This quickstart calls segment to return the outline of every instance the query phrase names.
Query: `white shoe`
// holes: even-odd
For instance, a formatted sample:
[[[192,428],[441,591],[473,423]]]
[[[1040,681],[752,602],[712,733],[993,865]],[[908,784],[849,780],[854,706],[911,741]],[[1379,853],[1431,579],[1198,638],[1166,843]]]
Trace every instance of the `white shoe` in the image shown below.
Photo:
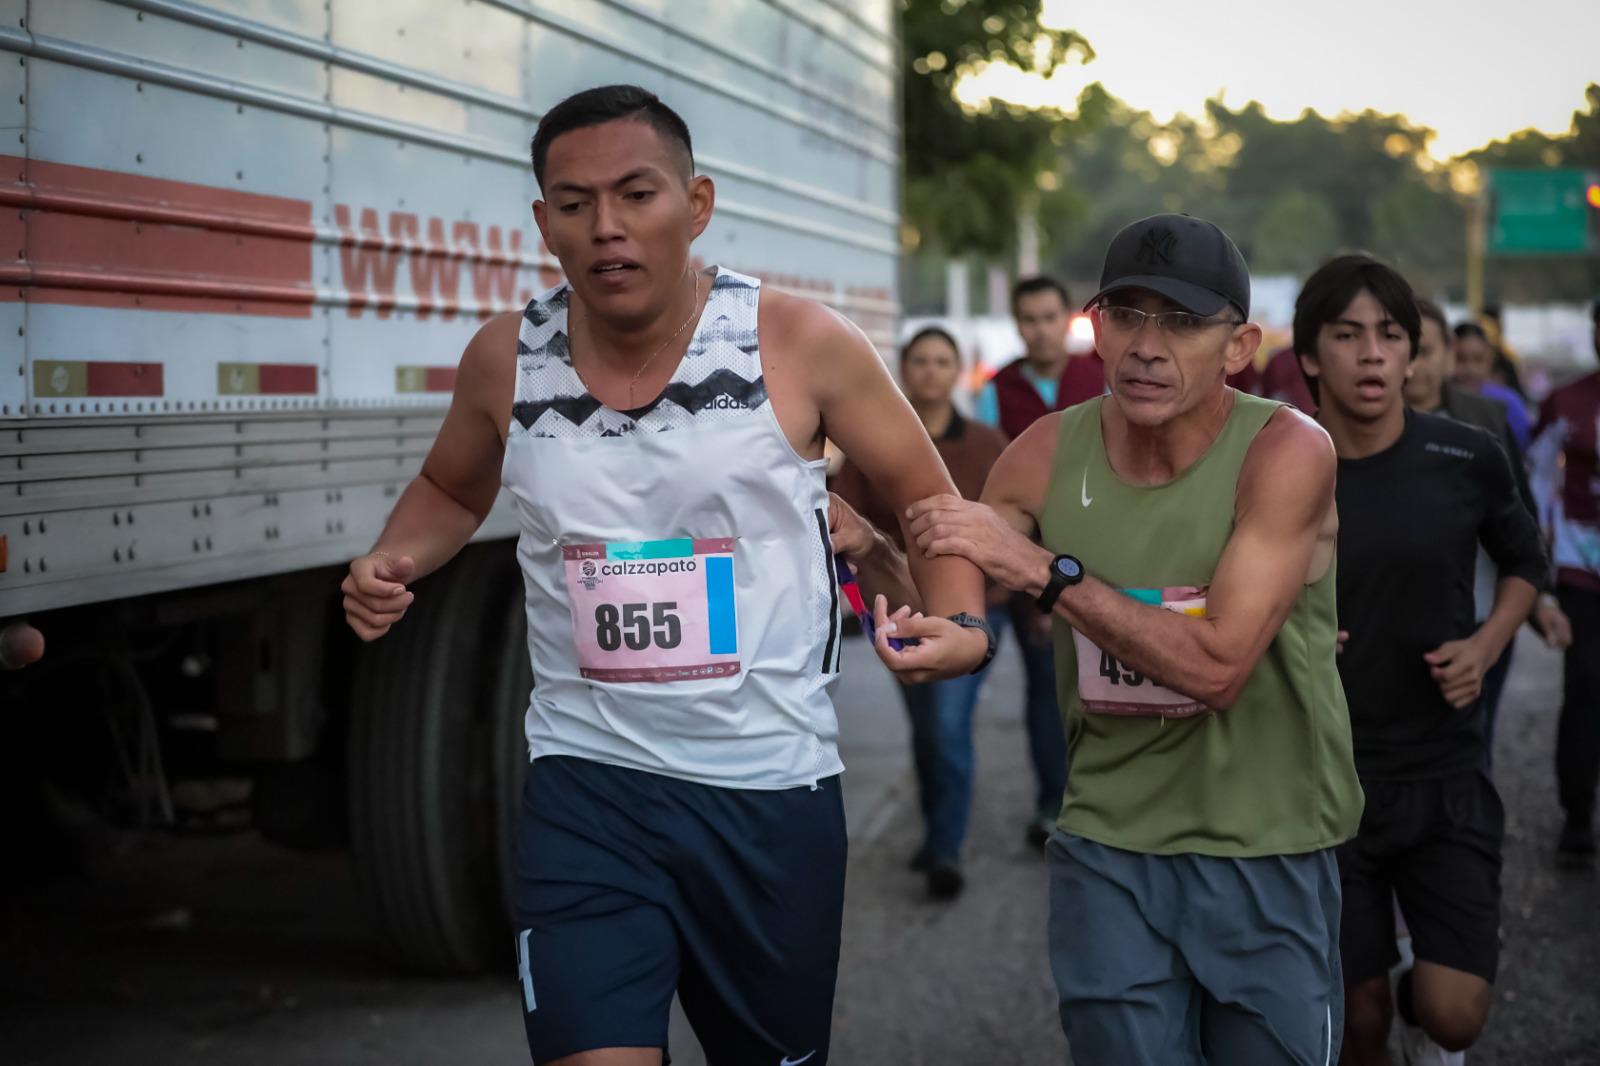
[[[1436,1044],[1421,1028],[1408,1025],[1397,1014],[1395,1020],[1401,1031],[1400,1042],[1404,1066],[1464,1066],[1465,1060],[1464,1052],[1448,1052]],[[1390,973],[1391,995],[1395,993],[1401,976],[1415,965],[1409,934],[1396,939],[1401,961]]]
[[[1446,1051],[1433,1042],[1420,1027],[1407,1026],[1401,1023],[1401,1045],[1403,1062],[1408,1066],[1464,1066],[1465,1056],[1463,1051],[1451,1052]]]

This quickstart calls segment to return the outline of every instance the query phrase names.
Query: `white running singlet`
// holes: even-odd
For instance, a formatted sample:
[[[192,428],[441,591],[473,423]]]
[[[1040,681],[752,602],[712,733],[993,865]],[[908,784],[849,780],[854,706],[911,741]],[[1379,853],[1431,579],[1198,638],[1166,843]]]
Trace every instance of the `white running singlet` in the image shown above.
[[[515,396],[502,473],[522,526],[517,553],[525,578],[529,647],[535,681],[525,727],[531,757],[568,755],[718,786],[769,789],[808,785],[840,771],[836,717],[827,690],[840,668],[840,609],[828,536],[825,461],[806,461],[792,449],[768,401],[757,339],[759,281],[718,268],[685,356],[657,401],[632,412],[609,409],[589,393],[571,364],[567,332],[569,288],[564,284],[531,300],[520,328]]]

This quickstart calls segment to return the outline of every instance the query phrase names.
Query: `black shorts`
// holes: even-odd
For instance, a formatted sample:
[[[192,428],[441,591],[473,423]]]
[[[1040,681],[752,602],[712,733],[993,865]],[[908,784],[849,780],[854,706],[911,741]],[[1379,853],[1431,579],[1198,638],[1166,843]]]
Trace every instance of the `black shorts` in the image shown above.
[[[1394,905],[1396,898],[1409,930],[1415,957],[1494,981],[1499,951],[1501,850],[1504,826],[1503,806],[1491,781],[1483,770],[1470,770],[1446,778],[1415,781],[1363,781],[1366,803],[1357,837],[1337,849],[1343,894],[1341,949],[1346,984],[1353,985],[1385,974],[1400,960],[1395,940]]]
[[[842,916],[847,838],[838,776],[804,787],[769,791],[719,788],[574,758],[550,756],[534,760],[529,769],[519,830],[513,892],[519,988],[530,1051],[535,1064],[602,1047],[666,1047],[672,995],[676,992],[711,1066],[789,1062],[820,1066],[827,1061]]]

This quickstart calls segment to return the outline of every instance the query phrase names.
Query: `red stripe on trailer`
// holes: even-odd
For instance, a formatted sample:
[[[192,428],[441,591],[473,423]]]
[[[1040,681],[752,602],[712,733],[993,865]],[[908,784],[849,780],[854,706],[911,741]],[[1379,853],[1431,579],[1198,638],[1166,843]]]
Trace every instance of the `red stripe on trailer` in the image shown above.
[[[310,300],[287,302],[280,299],[169,295],[131,292],[115,288],[89,288],[61,287],[43,284],[38,277],[18,280],[4,266],[0,268],[0,302],[28,302],[38,304],[208,314],[234,314],[266,317],[309,318],[311,314]]]
[[[259,232],[311,240],[312,205],[310,201],[138,175],[128,172],[76,166],[0,154],[0,178],[13,193],[19,186],[38,199],[56,201],[78,213]]]
[[[259,393],[269,395],[315,395],[318,390],[318,367],[313,364],[260,364],[258,368]]]
[[[164,376],[162,364],[126,362],[87,362],[86,367],[87,395],[98,397],[123,397],[127,396],[158,397],[164,395]]]
[[[10,218],[26,223],[22,257],[0,266],[0,300],[91,306],[309,317],[314,299],[312,205],[309,201],[103,170],[0,155],[0,204],[20,209]]]

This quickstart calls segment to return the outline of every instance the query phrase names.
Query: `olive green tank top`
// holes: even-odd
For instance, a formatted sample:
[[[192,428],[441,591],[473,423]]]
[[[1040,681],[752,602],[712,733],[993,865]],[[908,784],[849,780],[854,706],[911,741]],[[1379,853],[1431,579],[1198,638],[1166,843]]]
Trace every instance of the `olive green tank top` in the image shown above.
[[[1058,695],[1068,734],[1071,770],[1058,825],[1069,833],[1127,850],[1159,854],[1193,853],[1233,857],[1302,853],[1332,846],[1354,835],[1364,801],[1353,765],[1349,718],[1336,664],[1335,566],[1303,589],[1283,626],[1255,667],[1233,707],[1217,712],[1155,683],[1100,650],[1056,615],[1055,632]],[[1109,466],[1100,423],[1102,398],[1064,411],[1040,528],[1044,546],[1079,558],[1089,574],[1146,603],[1203,618],[1207,588],[1233,528],[1236,480],[1251,442],[1281,404],[1239,393],[1224,428],[1200,459],[1164,485],[1124,483]]]

